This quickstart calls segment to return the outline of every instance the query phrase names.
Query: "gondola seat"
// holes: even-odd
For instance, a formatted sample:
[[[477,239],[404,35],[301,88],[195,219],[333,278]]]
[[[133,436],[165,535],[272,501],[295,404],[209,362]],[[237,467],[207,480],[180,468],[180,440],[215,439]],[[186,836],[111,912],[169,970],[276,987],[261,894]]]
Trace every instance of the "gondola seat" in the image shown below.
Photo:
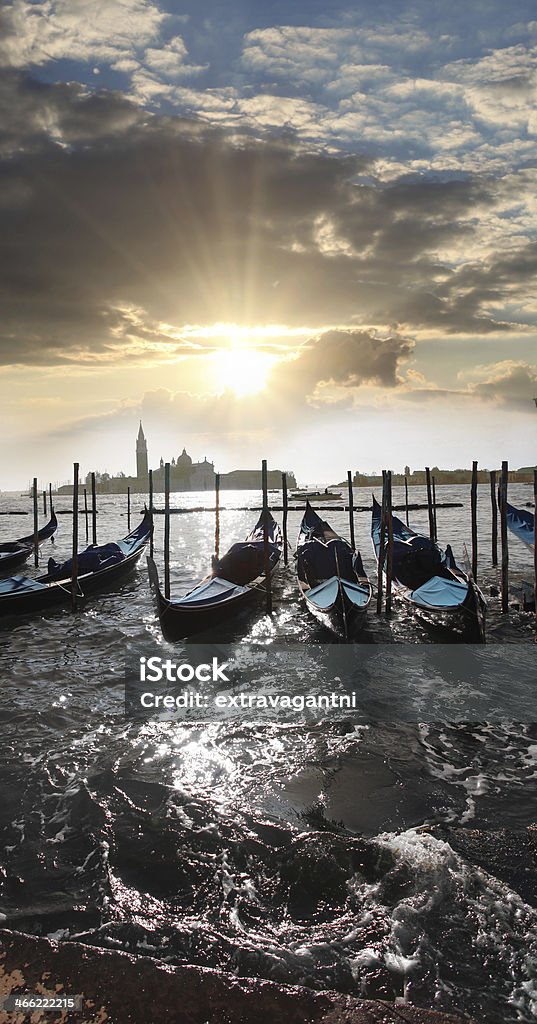
[[[121,562],[125,559],[125,555],[117,544],[111,543],[100,546],[91,546],[79,554],[77,571],[79,576],[103,570]],[[59,580],[63,578],[70,578],[72,571],[72,558],[63,563],[58,563],[51,557],[48,562],[48,575],[51,580]]]

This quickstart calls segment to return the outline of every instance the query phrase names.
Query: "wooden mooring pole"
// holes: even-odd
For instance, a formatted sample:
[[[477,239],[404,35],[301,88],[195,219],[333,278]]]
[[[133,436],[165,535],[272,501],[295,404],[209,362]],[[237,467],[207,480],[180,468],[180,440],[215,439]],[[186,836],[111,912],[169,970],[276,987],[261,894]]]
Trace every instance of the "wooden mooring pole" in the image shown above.
[[[405,513],[406,525],[409,526],[409,511],[408,507],[409,503],[408,496],[408,480],[406,474],[404,478],[405,490]]]
[[[430,539],[434,542],[435,538],[434,533],[434,521],[432,501],[431,474],[428,466],[425,470],[426,475],[427,495],[427,502],[429,525],[429,533]]]
[[[43,498],[43,511],[45,518],[47,515],[47,494],[46,490],[43,490],[42,494]]]
[[[49,504],[50,510],[51,516],[54,510],[54,509],[52,497],[52,485],[53,484],[49,483],[49,489],[48,487],[49,493]]]
[[[347,472],[348,497],[349,509],[349,521],[350,543],[354,552],[355,548],[354,514],[353,493],[352,474],[350,469]]]
[[[478,535],[477,514],[478,484],[478,461],[473,461],[472,465],[471,488],[471,569],[473,578],[477,583],[478,557]]]
[[[214,550],[215,558],[219,559],[220,533],[220,473],[215,473],[215,535]]]
[[[385,552],[385,535],[386,513],[386,471],[383,470],[383,483],[381,505],[381,513],[378,560],[377,583],[377,614],[381,614],[382,610],[383,594],[383,572]]]
[[[92,543],[97,545],[97,517],[96,494],[96,486],[95,473],[92,471],[91,476],[92,510]]]
[[[492,522],[491,523],[491,548],[492,566],[498,566],[498,515],[497,492],[497,475],[496,471],[490,471],[490,487],[491,509]]]
[[[270,557],[268,533],[268,484],[267,461],[262,459],[262,497],[263,519],[263,538],[264,560],[264,569],[266,593],[266,611],[268,615],[272,614],[271,568],[270,565]]]
[[[34,546],[34,563],[35,567],[38,567],[39,561],[39,547],[38,524],[38,482],[37,478],[33,478],[33,524]]]
[[[164,529],[164,590],[165,596],[168,600],[170,596],[170,499],[170,463],[165,463],[164,480],[164,506],[165,510]]]
[[[392,475],[391,471],[387,471],[385,484],[386,488],[385,515],[387,530],[386,571],[386,598],[385,607],[386,615],[391,614],[392,606],[392,579],[393,557],[393,531],[392,508]]]
[[[85,539],[87,545],[89,542],[89,519],[88,510],[87,493],[87,489],[84,487],[83,491],[84,501],[85,531]]]
[[[131,524],[131,500],[130,485],[127,488],[127,522],[128,532],[130,532]]]
[[[153,535],[154,531],[153,504],[153,471],[150,469],[148,473],[148,489],[149,509],[151,520],[151,529],[149,545],[149,551],[150,557],[153,557],[154,549],[154,539]]]
[[[433,516],[434,533],[434,537],[435,543],[438,539],[437,520],[436,486],[436,480],[434,476],[432,476],[432,494]]]
[[[288,537],[287,530],[288,508],[287,474],[282,471],[282,501],[283,511],[282,528],[284,551],[283,550],[284,558],[284,565],[288,566]]]
[[[508,544],[507,521],[507,503],[508,481],[508,462],[503,460],[501,471],[500,494],[500,525],[501,547],[501,597],[502,613],[508,613],[509,592],[508,590],[509,584],[509,561]]]
[[[537,531],[536,527],[537,521],[537,469],[534,469],[533,474],[534,509],[534,592],[535,614],[537,620]]]
[[[76,611],[77,606],[78,586],[78,503],[79,481],[79,463],[74,463],[73,488],[73,504],[72,527],[72,560],[71,583],[71,596],[72,610]]]

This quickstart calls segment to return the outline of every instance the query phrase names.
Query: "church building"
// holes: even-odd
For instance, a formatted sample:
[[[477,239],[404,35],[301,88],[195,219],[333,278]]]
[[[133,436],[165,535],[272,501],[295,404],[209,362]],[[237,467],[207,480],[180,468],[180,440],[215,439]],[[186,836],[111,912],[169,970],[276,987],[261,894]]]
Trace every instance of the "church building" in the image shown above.
[[[176,458],[172,458],[170,466],[170,488],[172,492],[183,491],[198,491],[215,489],[215,475],[214,464],[205,457],[203,461],[195,463],[184,447],[182,453]],[[159,468],[153,472],[154,490],[164,490],[164,461],[161,457]]]
[[[194,462],[184,446],[181,454],[171,459],[170,466],[170,492],[197,491],[210,491],[215,489],[215,475],[214,464],[205,457],[202,462]],[[136,442],[136,476],[127,476],[123,471],[114,477],[106,472],[95,472],[97,493],[122,494],[128,490],[132,493],[147,493],[149,465],[147,444],[141,420]],[[228,489],[258,489],[261,485],[261,473],[259,468],[253,470],[236,470],[220,475],[220,487]],[[153,493],[164,492],[165,462],[160,458],[159,467],[153,470]],[[272,488],[281,488],[281,470],[270,470],[268,476],[268,485]],[[297,487],[294,474],[288,471],[288,484],[290,488]],[[72,485],[67,484],[58,489],[58,493],[71,493]],[[91,487],[91,473],[87,473],[86,487]]]

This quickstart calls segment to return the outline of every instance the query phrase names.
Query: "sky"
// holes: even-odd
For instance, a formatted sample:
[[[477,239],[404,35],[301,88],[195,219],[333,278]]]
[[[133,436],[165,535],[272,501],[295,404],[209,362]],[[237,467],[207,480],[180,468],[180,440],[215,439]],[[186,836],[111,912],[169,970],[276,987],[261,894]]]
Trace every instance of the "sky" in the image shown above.
[[[363,472],[429,465],[497,467],[506,457],[512,466],[534,465],[537,434],[537,289],[537,11],[530,0],[379,2],[187,2],[144,0],[13,0],[0,7],[0,402],[4,445],[0,489],[23,488],[36,473],[43,483],[69,480],[74,460],[87,470],[134,473],[135,437],[142,418],[152,466],[187,449],[196,461],[207,457],[220,471],[257,466],[264,457],[273,468],[292,469],[303,484],[341,481],[349,467]]]

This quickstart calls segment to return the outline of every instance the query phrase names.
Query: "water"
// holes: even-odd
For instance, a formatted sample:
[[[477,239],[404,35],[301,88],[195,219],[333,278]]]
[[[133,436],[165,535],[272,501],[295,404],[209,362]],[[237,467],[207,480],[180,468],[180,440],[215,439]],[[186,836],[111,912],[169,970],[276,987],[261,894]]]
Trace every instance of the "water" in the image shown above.
[[[140,953],[171,963],[208,965],[237,974],[379,997],[403,997],[419,1005],[465,1011],[489,1022],[531,1021],[537,1012],[537,886],[536,873],[537,725],[511,718],[478,723],[355,721],[341,712],[307,724],[298,718],[242,716],[223,720],[127,722],[123,715],[124,641],[156,644],[163,653],[178,652],[163,642],[150,601],[144,562],[120,591],[96,597],[77,615],[62,610],[0,629],[3,705],[0,756],[0,909],[11,928]],[[275,584],[273,619],[260,612],[238,624],[234,636],[251,644],[327,641],[297,599],[291,559]],[[172,593],[184,593],[207,570],[214,539],[214,516],[206,513],[172,517]],[[495,598],[489,599],[488,642],[532,662],[536,629],[531,615],[515,611],[505,619]],[[468,487],[438,487],[438,501],[464,501],[464,508],[438,511],[438,534],[461,559],[470,534]],[[433,644],[438,640],[398,607],[391,620],[370,615],[369,643]],[[99,540],[113,539],[127,532],[124,496],[99,498]],[[489,488],[480,488],[480,582],[486,594],[499,581],[489,562]],[[222,511],[221,551],[251,528],[256,512]],[[511,579],[531,578],[530,553],[513,539],[510,543]],[[367,514],[356,514],[356,537],[367,569],[375,579]],[[0,517],[0,540],[31,531],[30,517]],[[70,555],[69,516],[61,516],[55,558]],[[223,491],[223,506],[259,505],[258,494]],[[173,503],[185,507],[212,504],[212,494],[173,495]],[[511,485],[510,497],[516,505],[530,500],[530,485]],[[28,499],[2,495],[0,508],[28,507]],[[347,533],[346,513],[325,513],[335,528]],[[289,537],[295,539],[301,513],[289,513]],[[426,530],[427,512],[416,512],[410,523]],[[156,517],[156,553],[162,550],[162,517]],[[366,505],[370,494],[359,489],[354,502]],[[440,665],[434,685],[449,687]],[[424,489],[412,488],[411,501],[424,500]],[[394,692],[398,682],[396,657],[392,666]]]

